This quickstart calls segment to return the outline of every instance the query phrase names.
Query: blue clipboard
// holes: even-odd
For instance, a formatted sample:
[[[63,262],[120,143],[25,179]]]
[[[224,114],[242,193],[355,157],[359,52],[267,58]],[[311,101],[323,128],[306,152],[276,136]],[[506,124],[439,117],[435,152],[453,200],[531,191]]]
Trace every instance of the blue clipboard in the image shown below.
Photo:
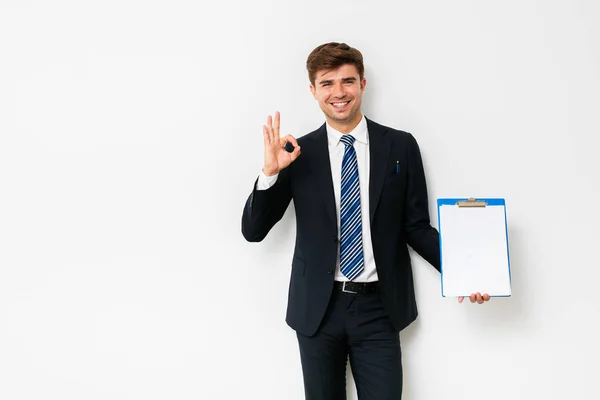
[[[510,260],[505,199],[501,198],[439,198],[437,202],[441,273],[441,289],[443,297],[467,296],[474,292],[487,293],[493,297],[511,297],[511,283]]]

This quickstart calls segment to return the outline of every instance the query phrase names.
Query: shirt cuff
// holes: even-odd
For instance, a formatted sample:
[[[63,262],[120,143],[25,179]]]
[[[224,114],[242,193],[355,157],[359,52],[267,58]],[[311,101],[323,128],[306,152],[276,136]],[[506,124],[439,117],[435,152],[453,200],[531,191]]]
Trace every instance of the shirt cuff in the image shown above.
[[[267,176],[261,171],[256,185],[256,189],[259,190],[266,190],[272,187],[276,183],[278,176],[278,174],[271,176]]]

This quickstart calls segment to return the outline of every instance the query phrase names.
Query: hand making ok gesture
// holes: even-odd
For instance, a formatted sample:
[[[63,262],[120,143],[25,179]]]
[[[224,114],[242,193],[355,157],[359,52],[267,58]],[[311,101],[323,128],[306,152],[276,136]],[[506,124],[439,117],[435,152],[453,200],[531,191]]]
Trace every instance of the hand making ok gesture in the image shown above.
[[[280,136],[280,113],[276,111],[274,120],[268,115],[267,124],[263,126],[264,140],[264,164],[263,171],[265,175],[272,176],[278,173],[297,159],[300,154],[300,148],[294,136],[288,135],[282,138]],[[286,151],[284,147],[287,141],[294,145],[294,150],[290,153]]]

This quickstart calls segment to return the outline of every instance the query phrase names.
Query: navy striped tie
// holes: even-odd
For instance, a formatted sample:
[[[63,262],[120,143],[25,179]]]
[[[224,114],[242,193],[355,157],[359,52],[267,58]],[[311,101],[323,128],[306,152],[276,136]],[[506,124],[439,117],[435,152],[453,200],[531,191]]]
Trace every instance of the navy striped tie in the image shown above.
[[[364,262],[362,236],[362,219],[360,197],[360,190],[357,159],[355,150],[353,146],[355,139],[352,135],[342,135],[341,140],[345,147],[344,157],[342,162],[340,212],[340,228],[341,232],[340,243],[340,267],[342,274],[350,280],[354,279],[364,271]]]

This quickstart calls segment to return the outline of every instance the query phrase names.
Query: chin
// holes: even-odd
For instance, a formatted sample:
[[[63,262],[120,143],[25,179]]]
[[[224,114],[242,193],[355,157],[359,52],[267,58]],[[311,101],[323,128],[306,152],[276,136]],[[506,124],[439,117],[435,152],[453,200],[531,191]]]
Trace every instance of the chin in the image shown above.
[[[353,120],[357,114],[357,113],[352,111],[348,111],[347,113],[342,114],[338,114],[334,113],[333,115],[334,119],[335,119],[341,122],[349,122]]]

